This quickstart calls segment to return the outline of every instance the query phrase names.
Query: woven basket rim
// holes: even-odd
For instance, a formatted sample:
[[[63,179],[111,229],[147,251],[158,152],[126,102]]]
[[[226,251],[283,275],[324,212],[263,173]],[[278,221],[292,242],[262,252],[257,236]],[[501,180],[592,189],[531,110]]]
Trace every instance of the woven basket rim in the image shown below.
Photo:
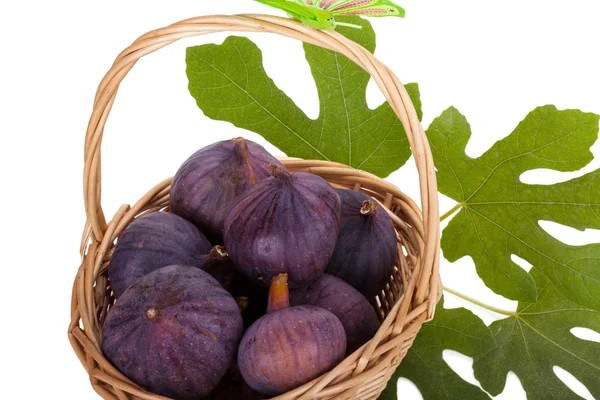
[[[419,238],[418,254],[413,254],[414,269],[402,296],[390,309],[382,327],[373,340],[367,343],[330,372],[299,388],[278,397],[276,399],[316,399],[335,395],[336,399],[373,399],[378,395],[410,346],[422,324],[433,317],[436,304],[441,296],[441,283],[439,278],[440,234],[436,176],[429,144],[414,107],[405,89],[393,72],[378,60],[367,50],[336,32],[314,30],[290,19],[264,15],[249,14],[229,16],[221,15],[191,18],[148,33],[142,36],[120,54],[98,87],[86,135],[84,153],[84,200],[87,219],[81,243],[82,262],[74,283],[71,312],[72,317],[68,333],[71,344],[90,376],[92,386],[103,398],[114,399],[129,398],[127,394],[146,399],[165,399],[160,396],[148,394],[133,384],[106,361],[101,353],[98,320],[107,311],[106,300],[98,300],[102,295],[97,288],[106,283],[100,272],[110,257],[110,248],[118,234],[141,212],[156,211],[158,206],[169,194],[170,180],[164,180],[133,206],[125,205],[121,207],[111,222],[107,224],[101,204],[101,164],[100,149],[105,125],[121,82],[139,59],[180,39],[216,32],[266,32],[278,34],[335,51],[347,57],[371,75],[405,128],[417,168],[421,191],[421,210],[409,198],[392,185],[369,173],[331,162],[289,159],[285,162],[308,168],[308,172],[330,174],[334,176],[351,176],[358,184],[375,182],[385,195],[382,202],[390,209],[392,199],[398,202],[394,207],[414,222],[408,225],[396,216],[395,225],[408,232],[416,231]],[[340,372],[344,368],[346,375],[340,386]]]

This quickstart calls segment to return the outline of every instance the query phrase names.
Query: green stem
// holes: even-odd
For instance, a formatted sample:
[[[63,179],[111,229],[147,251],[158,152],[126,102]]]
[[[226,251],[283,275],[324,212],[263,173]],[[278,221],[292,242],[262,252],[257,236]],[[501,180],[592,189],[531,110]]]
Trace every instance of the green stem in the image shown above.
[[[354,24],[346,23],[335,21],[335,26],[341,26],[353,28],[358,29],[362,29],[362,26]]]
[[[471,303],[488,310],[496,313],[508,316],[516,316],[517,314],[516,312],[504,310],[488,305],[461,293],[453,290],[444,286],[443,290]]]
[[[457,203],[454,207],[440,217],[440,222],[444,221],[446,219],[452,215],[455,212],[461,208],[462,208],[462,204],[461,203]]]

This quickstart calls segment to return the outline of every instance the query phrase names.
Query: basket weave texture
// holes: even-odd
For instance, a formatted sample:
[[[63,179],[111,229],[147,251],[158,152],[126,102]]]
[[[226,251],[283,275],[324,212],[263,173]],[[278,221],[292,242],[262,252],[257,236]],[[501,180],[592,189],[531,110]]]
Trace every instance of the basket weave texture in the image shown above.
[[[315,30],[288,19],[263,15],[241,15],[237,16],[206,16],[189,19],[145,34],[120,54],[98,87],[85,141],[84,198],[87,218],[81,245],[82,262],[76,275],[72,295],[71,318],[68,334],[71,345],[89,375],[94,390],[104,399],[166,399],[147,392],[132,382],[111,365],[101,352],[102,324],[114,301],[107,276],[107,268],[117,239],[134,219],[147,213],[165,209],[168,205],[171,179],[161,182],[132,206],[122,205],[108,224],[101,206],[101,167],[100,148],[105,125],[121,81],[140,58],[180,39],[216,32],[231,31],[274,33],[332,50],[344,55],[368,72],[374,79],[405,128],[417,167],[420,181],[421,210],[412,200],[393,185],[371,174],[333,162],[290,159],[281,160],[289,170],[313,173],[322,177],[334,186],[360,190],[374,197],[386,207],[398,233],[398,251],[397,270],[386,288],[373,303],[383,322],[375,337],[344,360],[331,371],[296,389],[275,398],[279,400],[307,399],[349,399],[368,400],[377,398],[410,347],[423,323],[431,319],[441,294],[439,274],[439,215],[435,171],[428,141],[407,92],[396,76],[367,50],[337,33]]]

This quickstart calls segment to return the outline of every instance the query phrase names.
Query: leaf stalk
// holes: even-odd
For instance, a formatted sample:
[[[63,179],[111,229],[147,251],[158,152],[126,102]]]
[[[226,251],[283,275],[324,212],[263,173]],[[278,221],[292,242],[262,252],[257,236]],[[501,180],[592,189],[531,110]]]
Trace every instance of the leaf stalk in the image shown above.
[[[462,208],[463,204],[461,203],[457,203],[454,207],[440,217],[440,222],[442,222],[453,214],[458,210]]]
[[[486,304],[468,296],[449,288],[444,285],[443,290],[453,295],[469,302],[483,308],[488,310],[502,315],[511,316],[517,316],[517,313],[513,311],[509,311],[497,308]]]

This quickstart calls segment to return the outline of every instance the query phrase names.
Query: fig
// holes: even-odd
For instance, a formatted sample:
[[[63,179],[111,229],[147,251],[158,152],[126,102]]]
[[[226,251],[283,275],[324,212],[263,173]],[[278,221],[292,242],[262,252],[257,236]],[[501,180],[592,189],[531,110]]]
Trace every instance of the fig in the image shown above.
[[[379,294],[388,282],[393,273],[397,254],[397,245],[396,234],[391,219],[382,206],[364,193],[343,189],[336,189],[342,203],[342,214],[339,234],[334,252],[326,269],[326,273],[336,276],[347,282],[369,299]]]
[[[195,266],[210,274],[234,298],[241,312],[245,328],[249,327],[254,321],[264,315],[267,304],[268,289],[255,283],[236,271],[234,266],[224,246],[216,245],[208,254],[201,256],[199,261]]]
[[[201,257],[201,261],[198,265],[201,269],[211,274],[221,285],[225,289],[231,294],[236,301],[242,313],[245,328],[249,327],[252,323],[265,314],[267,305],[268,289],[256,283],[249,279],[244,275],[236,271],[225,247],[218,245],[213,248],[209,254]]]
[[[270,165],[270,171],[272,176],[252,186],[235,201],[225,222],[225,244],[237,269],[253,280],[268,286],[272,278],[281,273],[288,273],[290,287],[299,287],[311,283],[322,275],[333,252],[338,234],[341,206],[339,197],[333,188],[324,180],[316,175],[305,173],[290,173],[276,165]]]
[[[347,342],[346,355],[351,354],[374,336],[380,326],[380,322],[373,308],[367,299],[358,291],[342,280],[327,274],[325,274],[308,286],[290,291],[290,302],[291,306],[304,305],[311,305],[326,309],[334,314],[341,322],[345,331]]]
[[[232,281],[235,268],[225,247],[220,245],[215,245],[208,254],[200,256],[196,266],[208,273],[214,278],[225,288]]]
[[[103,352],[113,365],[134,382],[156,394],[182,400],[201,398],[213,390],[225,374],[234,359],[238,343],[243,331],[242,319],[236,302],[209,274],[197,268],[179,265],[171,265],[159,269],[144,276],[122,294],[108,314],[103,329]]]
[[[234,362],[219,384],[210,394],[206,399],[213,400],[261,400],[265,399],[265,396],[257,392],[245,383],[239,369],[237,362]]]
[[[238,351],[238,361],[241,373],[246,383],[256,391],[271,396],[283,393],[299,386],[330,370],[344,358],[346,347],[346,338],[342,324],[336,316],[323,308],[307,305],[290,307],[287,274],[280,274],[272,280],[269,295],[267,314],[259,319],[247,330],[242,338]]]
[[[260,145],[242,138],[237,138],[230,140],[218,142],[200,149],[184,162],[174,176],[171,188],[170,210],[192,222],[215,244],[223,244],[223,226],[232,202],[243,192],[252,185],[270,176],[268,169],[268,164],[274,164],[284,168],[277,159],[272,156]]]
[[[269,289],[253,281],[238,271],[235,271],[227,282],[223,286],[236,300],[242,311],[242,316],[244,323],[244,327],[247,328],[259,318],[265,314],[267,306],[268,293]]]
[[[202,256],[210,251],[212,246],[208,240],[193,224],[177,215],[166,212],[156,212],[141,217],[132,222],[125,230],[119,239],[108,267],[108,274],[112,290],[117,298],[138,279],[146,274],[165,266],[175,264],[180,264],[200,266],[203,262]]]
[[[203,264],[199,265],[201,269],[211,274],[233,297],[236,301],[242,313],[245,328],[249,327],[252,323],[265,314],[267,305],[268,289],[247,278],[247,277],[236,270],[224,246],[216,245],[208,255],[202,257]]]

